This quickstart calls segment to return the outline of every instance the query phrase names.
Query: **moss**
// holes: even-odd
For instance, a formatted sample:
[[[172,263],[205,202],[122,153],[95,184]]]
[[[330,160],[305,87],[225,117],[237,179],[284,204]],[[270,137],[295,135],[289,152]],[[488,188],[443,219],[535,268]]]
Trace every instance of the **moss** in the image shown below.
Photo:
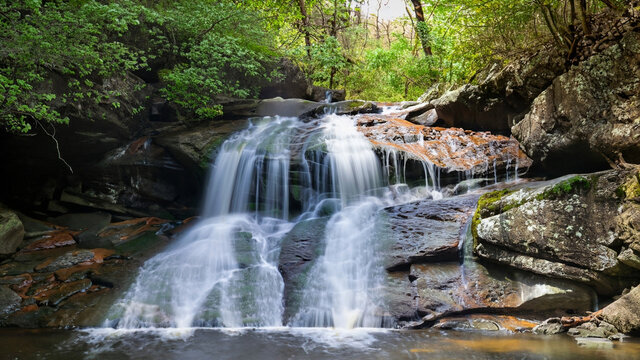
[[[536,200],[555,199],[563,197],[567,195],[577,193],[581,191],[587,191],[591,189],[592,185],[592,180],[589,178],[581,176],[575,176],[568,179],[558,183],[551,188],[536,196]]]
[[[632,176],[624,183],[616,189],[616,195],[621,199],[631,199],[635,198],[640,197],[640,171]]]
[[[471,230],[474,242],[473,247],[475,249],[477,245],[477,226],[483,218],[489,217],[504,211],[508,207],[509,209],[520,205],[510,204],[504,207],[498,202],[504,197],[514,192],[513,190],[505,189],[488,193],[481,196],[478,201],[478,205],[472,219]]]

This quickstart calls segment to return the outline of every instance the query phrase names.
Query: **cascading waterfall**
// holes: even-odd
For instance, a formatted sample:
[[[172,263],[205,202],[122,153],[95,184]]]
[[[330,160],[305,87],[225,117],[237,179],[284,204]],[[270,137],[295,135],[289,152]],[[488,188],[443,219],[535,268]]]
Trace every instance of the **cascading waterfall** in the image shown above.
[[[284,284],[278,268],[281,239],[300,221],[330,215],[325,231],[324,250],[309,272],[300,308],[288,325],[310,327],[383,327],[391,325],[385,319],[385,305],[380,296],[385,276],[379,255],[384,245],[376,237],[376,213],[383,207],[428,196],[439,198],[439,173],[431,163],[424,161],[425,191],[407,191],[405,162],[394,152],[386,153],[382,164],[374,152],[371,143],[358,131],[353,117],[330,114],[308,123],[296,118],[262,118],[222,144],[213,166],[204,203],[202,218],[168,248],[145,263],[136,280],[120,302],[112,308],[106,326],[124,328],[215,326],[219,327],[282,326]]]

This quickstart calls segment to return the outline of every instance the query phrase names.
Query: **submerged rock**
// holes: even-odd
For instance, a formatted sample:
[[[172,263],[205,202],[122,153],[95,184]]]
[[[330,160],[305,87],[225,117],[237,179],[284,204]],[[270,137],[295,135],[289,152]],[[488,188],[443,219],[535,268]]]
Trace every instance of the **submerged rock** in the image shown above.
[[[563,173],[592,171],[609,168],[608,163],[616,161],[624,161],[632,163],[640,163],[640,109],[638,105],[640,90],[640,32],[628,32],[619,43],[598,54],[593,56],[554,80],[552,85],[536,98],[529,113],[511,130],[529,156],[546,171],[552,173]]]
[[[588,175],[569,176],[543,183],[525,185],[521,187],[493,192],[482,196],[475,214],[472,229],[476,244],[475,251],[480,257],[507,265],[547,276],[568,279],[588,284],[604,295],[614,295],[628,285],[640,280],[640,273],[618,260],[622,245],[631,246],[640,235],[636,227],[629,225],[629,219],[635,219],[640,210],[640,205],[627,199],[625,188],[637,186],[637,174],[633,172],[610,171]]]

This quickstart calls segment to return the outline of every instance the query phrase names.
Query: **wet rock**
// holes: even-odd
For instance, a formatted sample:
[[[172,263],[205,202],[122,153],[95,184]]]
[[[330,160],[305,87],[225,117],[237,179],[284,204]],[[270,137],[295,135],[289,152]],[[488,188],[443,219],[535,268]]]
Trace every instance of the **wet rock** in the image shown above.
[[[25,233],[24,227],[17,214],[10,210],[3,208],[0,204],[0,255],[14,253],[23,240]]]
[[[53,230],[42,236],[32,240],[25,246],[20,250],[24,252],[42,250],[47,249],[51,249],[68,246],[74,245],[77,243],[74,237],[81,233],[76,231],[62,230]]]
[[[445,330],[449,329],[458,330],[468,330],[491,331],[505,330],[513,332],[520,332],[532,329],[537,325],[537,323],[511,316],[497,315],[490,315],[483,314],[479,315],[468,315],[464,317],[454,317],[441,319],[432,327]]]
[[[7,287],[5,286],[0,286],[0,318],[4,317],[4,315],[11,313],[18,309],[19,309],[22,298],[16,293]]]
[[[532,163],[520,149],[516,139],[483,132],[475,132],[454,128],[427,127],[413,124],[407,121],[392,116],[380,115],[363,115],[358,118],[358,130],[368,138],[375,148],[392,167],[403,159],[417,162],[417,171],[424,172],[422,163],[426,162],[434,165],[435,169],[443,173],[463,172],[478,176],[485,174],[493,176],[510,171],[515,177],[515,172],[526,170]]]
[[[50,220],[54,223],[75,230],[79,230],[80,232],[76,234],[77,239],[80,246],[86,248],[93,248],[107,245],[98,241],[97,234],[100,231],[111,222],[111,214],[104,212],[96,212],[90,213],[66,214]]]
[[[54,289],[38,294],[35,298],[39,305],[53,306],[57,306],[63,301],[75,294],[81,292],[83,292],[90,288],[92,284],[88,278],[68,283],[64,283]]]
[[[131,242],[143,236],[148,233],[154,234],[161,230],[163,225],[168,223],[170,221],[152,217],[146,217],[144,218],[138,218],[110,224],[102,229],[96,236],[102,240],[100,241],[120,249],[127,247],[127,243]]]
[[[619,43],[573,67],[565,74],[554,80],[552,85],[536,98],[529,113],[517,124],[512,128],[513,134],[520,142],[526,153],[547,172],[554,173],[586,172],[609,168],[608,163],[615,161],[625,161],[631,163],[640,163],[640,128],[637,120],[640,116],[639,98],[640,84],[637,80],[640,69],[640,32],[627,32]]]
[[[594,338],[609,338],[614,336],[618,334],[618,330],[612,325],[606,322],[602,321],[591,321],[593,322],[588,322],[575,327],[568,330],[568,334],[575,337]]]
[[[640,330],[640,286],[634,288],[627,294],[605,307],[602,311],[600,317],[605,321],[611,324],[622,333],[628,333]]]
[[[416,303],[417,295],[416,288],[412,283],[408,272],[388,272],[386,275],[385,285],[383,293],[383,300],[386,307],[385,309],[390,316],[398,321],[404,322],[409,321],[416,321],[420,319],[417,310]]]
[[[489,312],[509,309],[510,313],[524,312],[522,313],[551,314],[558,312],[586,311],[592,308],[593,294],[590,289],[566,281],[550,279],[522,272],[505,271],[495,267],[489,267],[471,262],[462,265],[451,263],[412,265],[410,275],[417,295],[416,299],[417,311],[424,322],[429,323],[452,314],[480,311]]]
[[[385,209],[385,228],[389,229],[390,246],[385,252],[384,266],[390,271],[402,269],[408,269],[411,264],[457,260],[460,243],[466,233],[465,225],[475,208],[477,197],[470,196],[452,198],[434,201],[423,201],[400,205]]]
[[[295,225],[282,241],[280,256],[278,268],[282,276],[285,285],[284,292],[284,302],[285,306],[284,323],[291,317],[296,314],[302,298],[305,285],[307,281],[307,276],[313,265],[315,260],[321,255],[323,249],[322,246],[328,217],[320,218],[302,221]]]
[[[261,89],[259,97],[264,99],[277,97],[288,98],[307,98],[308,88],[312,85],[306,77],[301,69],[292,60],[283,57],[274,68],[281,76],[276,78],[266,86]]]
[[[610,171],[588,175],[569,176],[542,183],[525,185],[517,188],[498,191],[481,196],[471,229],[476,242],[475,251],[480,257],[525,270],[548,276],[568,279],[589,284],[602,294],[613,295],[638,279],[640,275],[637,271],[621,262],[618,253],[621,244],[638,235],[637,231],[624,225],[627,218],[620,214],[640,212],[640,206],[626,200],[622,188],[629,178],[635,179],[635,172]]]
[[[35,272],[44,272],[42,273],[51,272],[65,268],[69,268],[76,265],[88,265],[92,263],[101,263],[104,258],[114,253],[112,250],[100,249],[93,249],[91,250],[79,250],[67,252],[63,255],[56,258],[51,258],[35,267]]]
[[[563,326],[560,318],[551,318],[546,320],[542,323],[534,328],[533,329],[533,333],[541,335],[554,335],[567,332],[567,328]]]

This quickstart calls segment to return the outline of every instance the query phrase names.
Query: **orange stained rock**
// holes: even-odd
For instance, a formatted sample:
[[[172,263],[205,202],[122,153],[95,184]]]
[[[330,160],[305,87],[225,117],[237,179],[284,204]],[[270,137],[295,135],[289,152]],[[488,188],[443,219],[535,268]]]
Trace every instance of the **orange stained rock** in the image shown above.
[[[12,284],[9,287],[18,294],[21,298],[27,298],[26,293],[30,288],[34,281],[30,273],[26,273],[21,275],[11,276],[7,276],[0,278],[1,279],[7,281],[11,281],[15,282],[17,279],[18,283]]]
[[[34,251],[46,249],[50,249],[67,246],[73,245],[76,243],[74,237],[81,232],[76,231],[64,230],[54,230],[40,239],[33,242],[21,250],[24,252]]]
[[[32,305],[28,305],[22,308],[20,311],[24,313],[29,312],[30,312],[38,310],[38,306],[35,304],[30,304]]]
[[[68,268],[60,269],[54,272],[57,279],[61,281],[65,281],[69,279],[72,275],[78,272],[88,270],[93,270],[99,268],[101,264],[99,263],[94,263],[87,265],[78,265]]]
[[[128,154],[134,154],[136,153],[142,148],[149,138],[150,137],[146,136],[138,139],[132,142],[126,150]]]
[[[459,171],[471,171],[485,172],[489,170],[488,165],[505,166],[509,161],[516,160],[521,168],[531,166],[531,161],[520,149],[518,143],[515,139],[500,135],[493,135],[488,132],[476,132],[455,128],[429,127],[414,124],[402,119],[390,116],[376,115],[360,116],[358,130],[366,136],[375,147],[392,150],[398,150],[416,160],[429,162],[441,168]]]
[[[167,220],[153,217],[147,217],[143,218],[138,218],[115,223],[110,224],[109,229],[97,234],[101,237],[117,236],[122,241],[126,241],[146,232],[154,230],[159,225],[170,222]]]

